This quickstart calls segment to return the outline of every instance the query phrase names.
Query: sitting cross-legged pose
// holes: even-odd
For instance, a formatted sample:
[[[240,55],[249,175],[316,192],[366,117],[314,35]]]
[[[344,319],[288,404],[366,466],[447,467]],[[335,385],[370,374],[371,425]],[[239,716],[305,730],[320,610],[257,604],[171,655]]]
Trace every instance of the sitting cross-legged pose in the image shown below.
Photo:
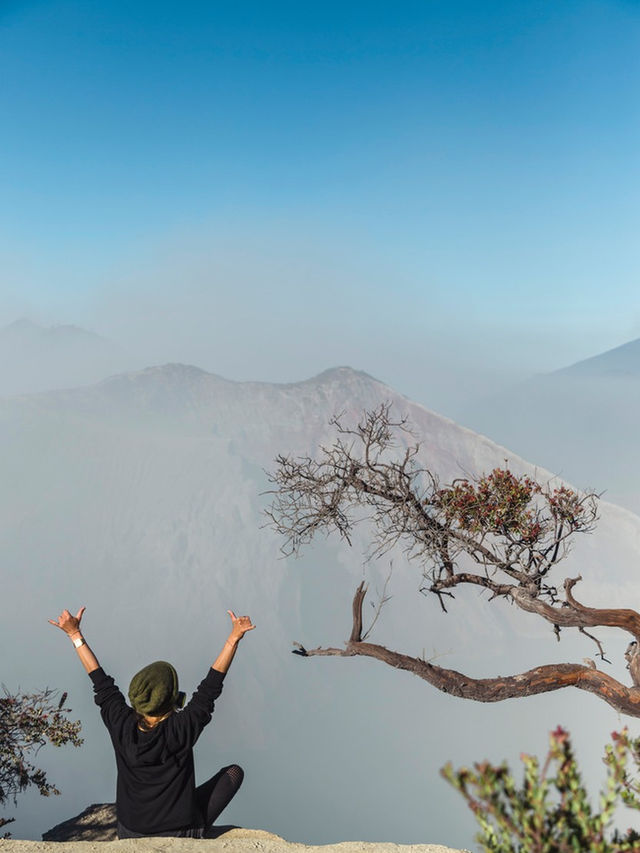
[[[105,673],[83,637],[79,624],[86,608],[82,607],[74,618],[66,609],[52,624],[64,631],[72,640],[78,655],[93,683],[95,699],[112,740],[117,763],[117,788],[116,805],[119,839],[154,836],[202,838],[234,796],[243,781],[243,771],[237,764],[223,768],[204,784],[195,787],[193,747],[203,729],[210,721],[216,699],[221,693],[223,680],[244,634],[255,627],[248,616],[237,617],[229,610],[232,628],[225,645],[187,705],[180,711],[185,697],[178,689],[178,677],[172,665],[161,660],[152,663],[133,676],[128,692],[131,708],[112,678]]]

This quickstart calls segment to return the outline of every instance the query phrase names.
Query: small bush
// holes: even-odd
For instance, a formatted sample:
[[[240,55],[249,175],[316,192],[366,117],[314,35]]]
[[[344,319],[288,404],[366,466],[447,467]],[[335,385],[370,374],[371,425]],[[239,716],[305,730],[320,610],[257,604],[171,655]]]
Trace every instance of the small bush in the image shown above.
[[[3,686],[4,696],[0,696],[0,806],[11,800],[16,805],[18,795],[31,785],[35,785],[42,796],[57,795],[61,792],[47,778],[45,771],[35,766],[29,759],[35,756],[41,747],[48,742],[55,746],[61,746],[70,743],[77,747],[84,741],[80,736],[81,722],[68,720],[65,715],[72,710],[64,706],[68,694],[64,692],[59,701],[55,702],[57,692],[47,689],[29,694],[12,694]],[[14,818],[7,819],[0,817],[0,828],[12,822]]]
[[[612,742],[605,747],[606,782],[599,798],[599,809],[592,808],[572,748],[569,733],[560,727],[550,734],[550,748],[541,769],[537,757],[521,754],[525,775],[522,786],[518,787],[506,762],[494,767],[487,761],[474,764],[473,769],[463,768],[455,771],[449,762],[440,773],[462,794],[481,827],[476,839],[486,853],[612,853],[640,853],[640,834],[631,828],[623,835],[617,830],[610,832],[615,810],[620,801],[630,808],[640,809],[640,782],[630,777],[627,768],[630,759],[640,768],[640,739],[631,740],[626,729],[612,734]]]

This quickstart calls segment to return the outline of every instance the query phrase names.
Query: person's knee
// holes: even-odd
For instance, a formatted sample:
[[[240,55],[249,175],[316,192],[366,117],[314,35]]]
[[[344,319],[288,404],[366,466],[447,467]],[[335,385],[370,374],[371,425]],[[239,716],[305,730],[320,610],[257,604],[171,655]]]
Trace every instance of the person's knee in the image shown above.
[[[236,788],[239,788],[244,778],[244,772],[243,768],[236,764],[232,764],[227,767],[226,771],[233,782]]]

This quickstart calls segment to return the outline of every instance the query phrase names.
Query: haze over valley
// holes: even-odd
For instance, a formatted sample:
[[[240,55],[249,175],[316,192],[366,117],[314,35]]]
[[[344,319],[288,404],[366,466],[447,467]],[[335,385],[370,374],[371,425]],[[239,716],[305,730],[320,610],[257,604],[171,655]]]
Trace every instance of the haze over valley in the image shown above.
[[[640,421],[640,338],[553,372],[539,374],[517,384],[509,384],[500,391],[453,406],[456,419],[470,427],[489,436],[527,458],[538,462],[581,488],[603,492],[607,499],[625,506],[635,512],[640,512],[640,452],[638,440],[638,425]]]
[[[188,694],[195,688],[224,640],[228,608],[249,613],[258,627],[242,644],[211,725],[196,747],[199,776],[234,760],[246,767],[246,785],[224,819],[310,843],[357,839],[468,845],[476,827],[460,799],[437,774],[447,760],[462,764],[488,757],[496,760],[544,750],[547,732],[560,723],[572,729],[587,772],[600,780],[601,734],[621,725],[618,715],[595,697],[568,691],[487,706],[446,696],[422,681],[367,659],[298,658],[290,653],[294,640],[310,646],[343,644],[350,630],[351,597],[361,579],[368,581],[371,605],[378,599],[391,569],[390,598],[374,630],[371,640],[476,676],[514,673],[542,663],[596,657],[591,641],[565,630],[559,644],[548,626],[467,590],[443,614],[437,601],[419,594],[421,571],[399,552],[367,563],[365,531],[358,534],[351,549],[336,539],[318,540],[298,559],[283,559],[277,535],[266,524],[268,476],[278,453],[313,454],[335,434],[328,420],[339,411],[350,424],[381,402],[390,401],[398,414],[407,416],[421,445],[420,460],[444,480],[504,465],[546,481],[554,473],[408,399],[364,372],[340,366],[298,383],[233,382],[192,365],[166,364],[117,375],[77,388],[61,372],[52,381],[58,389],[0,399],[0,533],[5,598],[12,603],[0,627],[4,684],[25,689],[48,685],[69,691],[70,705],[83,722],[85,743],[81,749],[45,750],[38,756],[64,794],[46,800],[32,793],[21,798],[11,828],[16,838],[32,838],[91,803],[113,800],[115,773],[110,744],[92,700],[90,683],[65,638],[46,622],[64,608],[86,607],[84,630],[101,663],[125,690],[132,674],[152,659],[171,659]],[[563,571],[585,577],[576,592],[585,604],[623,606],[640,598],[637,555],[640,544],[640,519],[627,510],[602,501],[600,522],[594,535],[579,537]],[[625,636],[599,631],[613,664],[598,664],[626,683]]]

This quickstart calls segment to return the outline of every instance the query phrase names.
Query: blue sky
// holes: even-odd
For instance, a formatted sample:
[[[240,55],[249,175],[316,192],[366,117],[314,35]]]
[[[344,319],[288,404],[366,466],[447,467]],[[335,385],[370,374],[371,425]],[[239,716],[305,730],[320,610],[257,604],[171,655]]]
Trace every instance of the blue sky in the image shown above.
[[[367,370],[426,403],[462,377],[508,376],[559,367],[640,335],[639,257],[640,209],[640,2],[601,2],[268,2],[2,2],[0,4],[1,186],[0,202],[1,322],[23,314],[43,322],[78,323],[160,360],[186,360],[236,379],[293,380],[342,362]]]

